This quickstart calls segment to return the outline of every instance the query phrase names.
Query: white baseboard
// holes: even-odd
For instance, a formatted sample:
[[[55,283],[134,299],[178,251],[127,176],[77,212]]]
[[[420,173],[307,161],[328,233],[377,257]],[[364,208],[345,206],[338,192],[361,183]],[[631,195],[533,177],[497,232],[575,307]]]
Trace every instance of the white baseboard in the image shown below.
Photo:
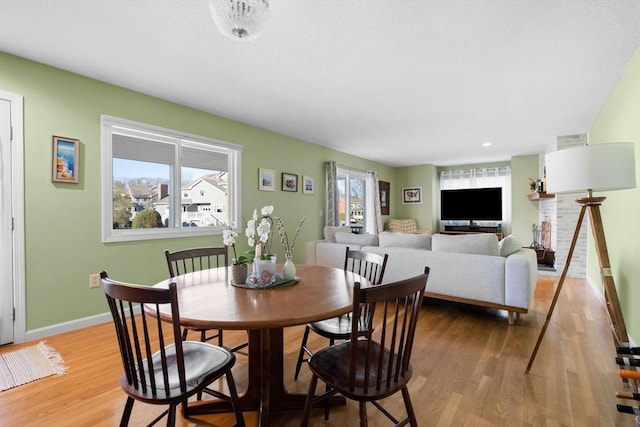
[[[100,314],[57,324],[45,327],[27,331],[25,335],[25,341],[30,341],[44,338],[49,336],[71,331],[77,329],[95,325],[109,321],[113,321],[111,315],[109,312]]]
[[[599,284],[594,283],[587,277],[586,279],[592,291],[598,300],[603,306],[606,311],[606,302],[603,295],[597,285]],[[630,346],[634,347],[638,345],[637,344],[633,338],[634,337],[628,336]]]

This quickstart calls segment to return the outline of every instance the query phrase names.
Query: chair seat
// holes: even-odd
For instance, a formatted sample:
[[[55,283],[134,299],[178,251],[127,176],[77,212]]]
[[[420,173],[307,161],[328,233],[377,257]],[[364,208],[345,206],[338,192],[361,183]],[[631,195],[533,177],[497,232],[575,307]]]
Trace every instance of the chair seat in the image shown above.
[[[206,343],[194,341],[183,341],[183,349],[187,394],[203,383],[208,383],[223,375],[226,369],[235,363],[235,356],[226,349]],[[176,361],[175,344],[170,344],[167,348],[167,363],[169,367],[169,375],[168,379],[169,387],[168,393],[164,393],[164,387],[159,387],[163,390],[157,390],[158,395],[153,396],[149,390],[145,394],[141,389],[137,390],[129,385],[125,374],[121,375],[120,383],[127,393],[141,400],[149,399],[155,401],[159,399],[171,400],[181,395],[179,380]],[[157,384],[164,384],[161,370],[160,353],[156,352],[152,357],[154,365],[157,369],[154,373]],[[147,375],[147,384],[149,379]]]
[[[325,348],[315,353],[309,360],[309,367],[314,374],[329,386],[345,396],[354,400],[370,400],[373,393],[379,398],[383,398],[396,392],[409,382],[412,374],[412,368],[410,364],[404,374],[397,377],[395,381],[381,384],[379,389],[375,389],[375,384],[380,376],[386,379],[389,366],[389,351],[385,349],[383,358],[382,371],[378,371],[375,365],[379,360],[380,344],[376,342],[371,342],[369,350],[367,350],[367,341],[359,341],[356,347],[357,359],[355,383],[354,389],[350,390],[346,378],[350,375],[349,362],[351,355],[351,345],[349,341]],[[364,391],[365,378],[361,373],[369,371],[368,386],[368,392]],[[369,361],[369,368],[365,368],[365,361]],[[390,368],[395,370],[395,365]]]
[[[350,313],[344,315],[312,323],[308,325],[311,330],[320,335],[326,338],[338,340],[345,340],[349,338],[351,333],[351,327],[352,317]],[[360,319],[359,326],[359,332],[364,334],[367,330],[367,326],[364,319]]]

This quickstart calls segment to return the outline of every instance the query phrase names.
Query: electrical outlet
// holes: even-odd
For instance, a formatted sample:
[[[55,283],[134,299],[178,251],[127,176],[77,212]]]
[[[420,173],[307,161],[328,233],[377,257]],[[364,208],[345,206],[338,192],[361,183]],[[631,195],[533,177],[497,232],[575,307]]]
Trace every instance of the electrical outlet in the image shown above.
[[[94,274],[90,274],[89,279],[89,287],[92,288],[100,287],[100,274],[98,273]]]

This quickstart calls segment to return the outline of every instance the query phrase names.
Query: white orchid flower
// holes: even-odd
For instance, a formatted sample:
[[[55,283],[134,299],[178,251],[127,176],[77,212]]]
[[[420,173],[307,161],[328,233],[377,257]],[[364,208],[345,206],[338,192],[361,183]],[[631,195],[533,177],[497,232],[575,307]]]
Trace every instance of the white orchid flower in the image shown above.
[[[232,230],[227,229],[223,230],[223,241],[226,246],[227,246],[235,244],[235,238],[238,234],[234,231]]]
[[[274,209],[275,208],[271,205],[267,205],[269,206],[264,206],[261,210],[262,217],[263,216],[268,216],[272,214]]]

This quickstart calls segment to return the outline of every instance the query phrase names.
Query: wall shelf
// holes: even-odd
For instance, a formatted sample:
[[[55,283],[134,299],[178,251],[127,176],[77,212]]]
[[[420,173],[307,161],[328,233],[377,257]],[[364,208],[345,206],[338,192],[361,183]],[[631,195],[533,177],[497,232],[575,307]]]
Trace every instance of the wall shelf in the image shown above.
[[[533,201],[535,200],[544,199],[555,198],[555,194],[551,193],[541,192],[535,192],[528,194],[528,198]]]

